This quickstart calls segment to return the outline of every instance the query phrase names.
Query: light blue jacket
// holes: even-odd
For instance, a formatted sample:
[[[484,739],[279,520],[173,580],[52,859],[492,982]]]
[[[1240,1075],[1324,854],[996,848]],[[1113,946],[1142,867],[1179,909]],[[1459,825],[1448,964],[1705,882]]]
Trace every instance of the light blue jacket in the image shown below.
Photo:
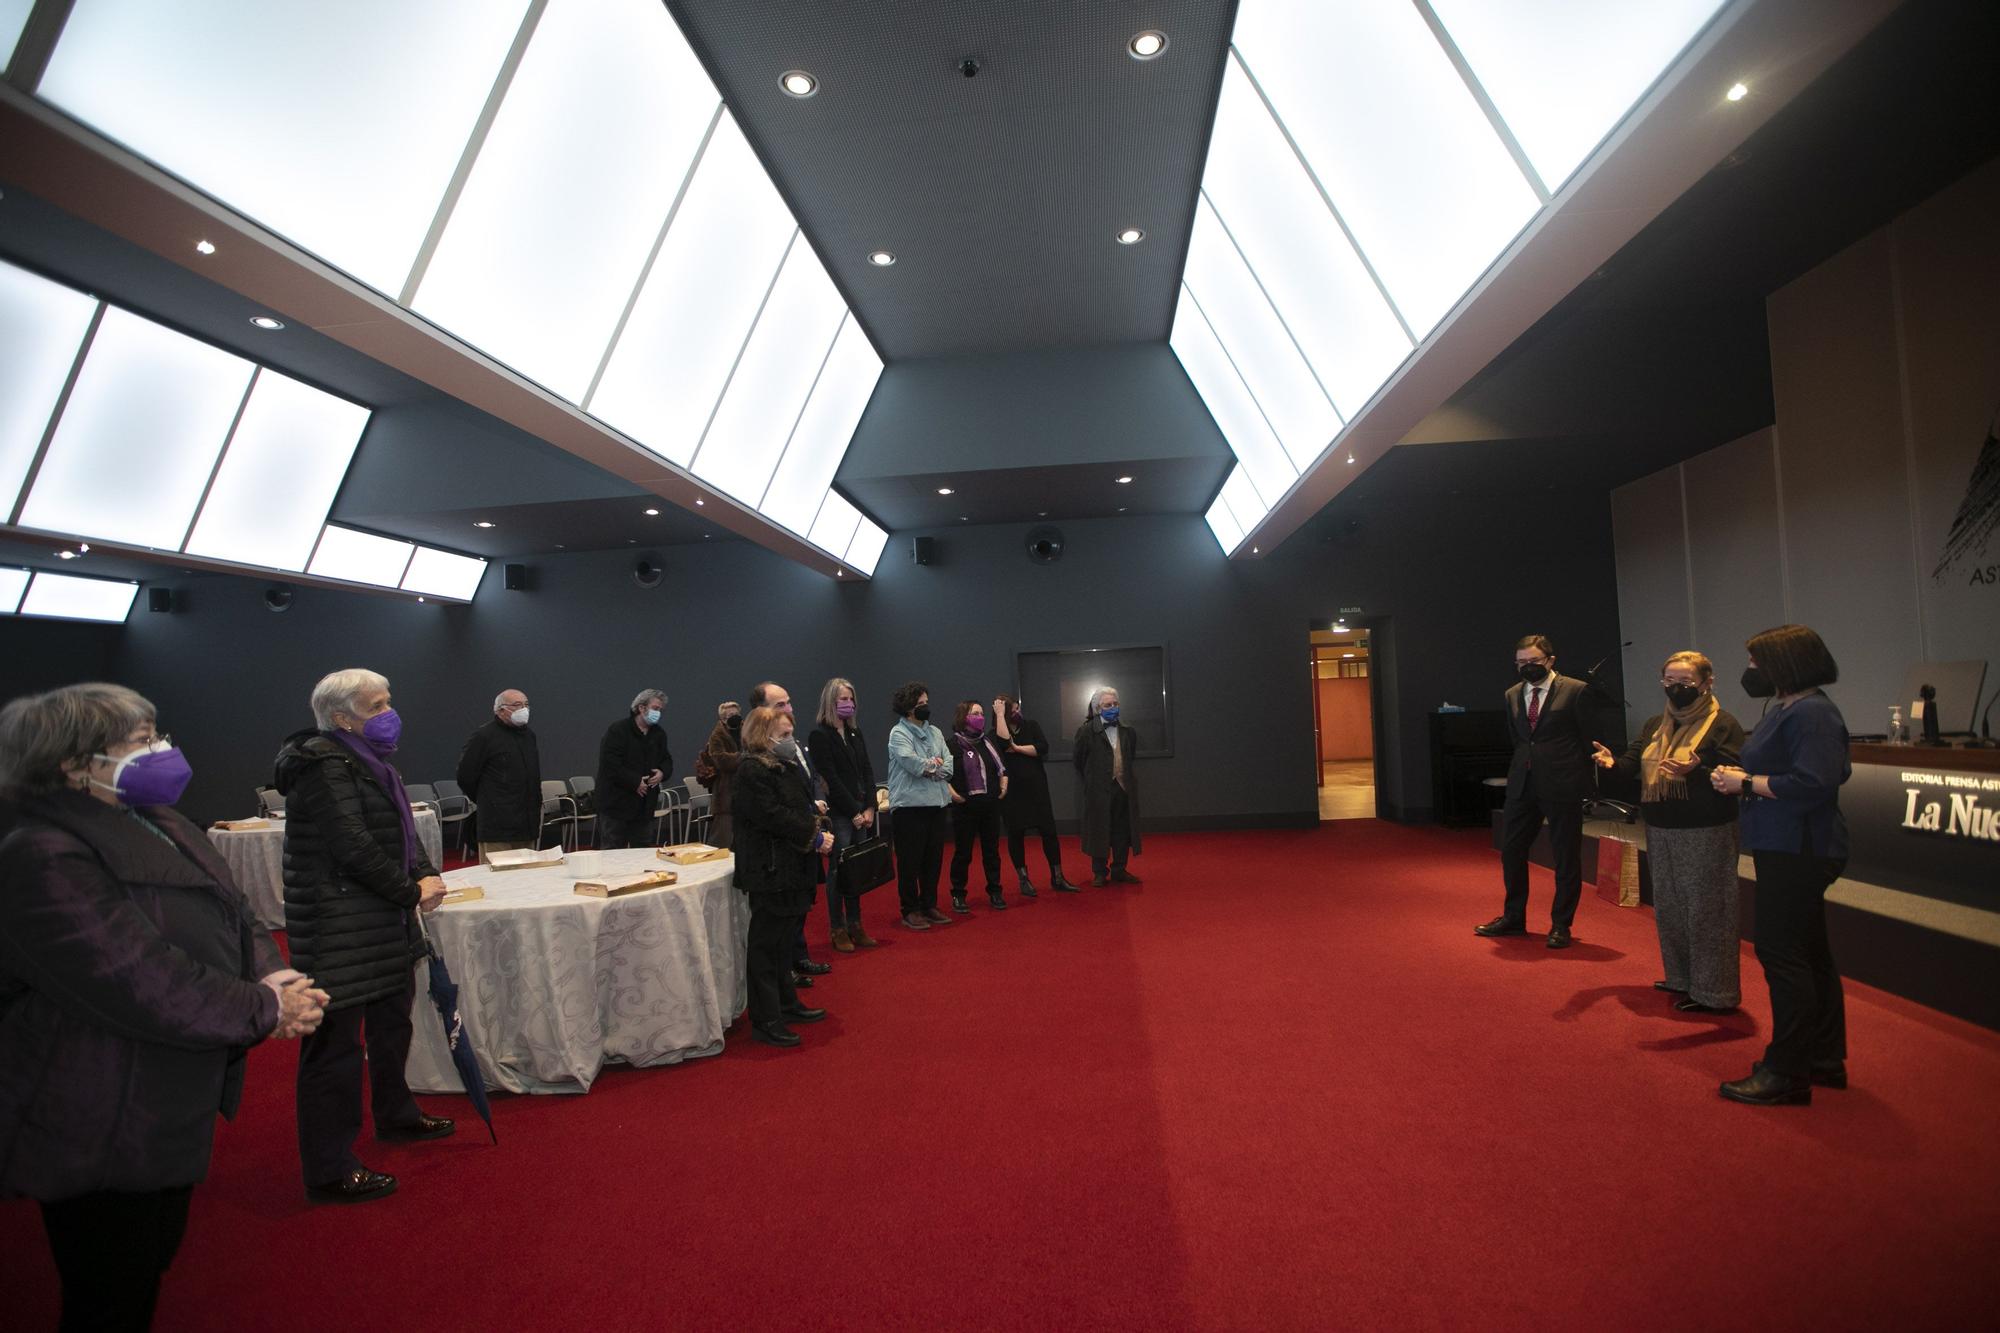
[[[887,782],[891,808],[940,807],[948,803],[948,781],[953,771],[953,758],[942,731],[935,726],[902,719],[891,731],[887,744],[888,763]],[[943,766],[932,776],[926,774],[926,761],[932,757],[943,758]]]

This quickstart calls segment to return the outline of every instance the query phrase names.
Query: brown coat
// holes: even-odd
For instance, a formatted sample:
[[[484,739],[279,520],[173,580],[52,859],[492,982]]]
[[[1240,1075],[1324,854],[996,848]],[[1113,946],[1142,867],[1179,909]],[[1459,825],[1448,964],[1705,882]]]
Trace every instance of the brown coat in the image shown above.
[[[715,784],[711,789],[711,823],[707,838],[709,845],[728,847],[733,843],[733,784],[742,755],[737,738],[723,719],[717,721],[704,747],[717,772]]]

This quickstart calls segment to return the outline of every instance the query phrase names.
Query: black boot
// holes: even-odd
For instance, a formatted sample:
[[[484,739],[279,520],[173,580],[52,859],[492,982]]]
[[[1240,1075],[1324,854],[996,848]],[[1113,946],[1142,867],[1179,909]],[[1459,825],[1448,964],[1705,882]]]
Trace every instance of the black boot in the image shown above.
[[[1721,1084],[1718,1092],[1723,1098],[1754,1105],[1811,1104],[1812,1086],[1810,1080],[1789,1078],[1758,1061],[1747,1078]]]
[[[1022,897],[1029,898],[1037,897],[1038,893],[1030,878],[1027,868],[1023,865],[1016,866],[1019,892]]]
[[[963,915],[969,915],[970,911],[967,901],[967,895],[963,892],[952,892],[951,897],[953,912]]]
[[[1068,882],[1059,868],[1053,868],[1051,872],[1051,887],[1054,892],[1063,893],[1075,893],[1080,891],[1078,887]]]

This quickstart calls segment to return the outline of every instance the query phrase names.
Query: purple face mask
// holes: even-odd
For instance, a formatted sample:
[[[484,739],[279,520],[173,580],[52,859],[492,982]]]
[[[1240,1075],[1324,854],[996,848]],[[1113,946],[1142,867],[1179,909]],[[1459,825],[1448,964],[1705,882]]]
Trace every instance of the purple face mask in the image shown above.
[[[393,753],[398,747],[402,726],[399,714],[392,708],[366,719],[360,735],[377,754]]]
[[[844,719],[850,719],[855,715],[856,709],[855,701],[851,699],[841,699],[836,702],[835,709],[836,715]]]
[[[191,767],[179,748],[168,746],[164,748],[136,751],[114,761],[102,755],[96,757],[114,764],[112,782],[99,785],[114,791],[122,803],[128,806],[171,806],[177,802],[191,779]]]
[[[966,718],[964,725],[966,731],[973,734],[978,734],[984,732],[986,718],[982,715],[971,715]]]

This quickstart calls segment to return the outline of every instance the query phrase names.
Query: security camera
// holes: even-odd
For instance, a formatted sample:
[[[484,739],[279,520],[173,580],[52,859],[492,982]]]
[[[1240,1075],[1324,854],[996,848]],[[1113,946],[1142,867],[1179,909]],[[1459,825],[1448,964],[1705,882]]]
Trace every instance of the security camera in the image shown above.
[[[967,57],[960,62],[958,68],[963,77],[970,79],[976,77],[981,69],[981,63],[977,58]]]
[[[285,612],[293,605],[295,594],[293,589],[284,585],[274,585],[264,590],[263,601],[268,610],[275,613]]]
[[[659,587],[663,580],[664,570],[655,556],[643,556],[634,564],[632,571],[632,576],[636,585],[644,590]]]
[[[1048,526],[1031,529],[1026,538],[1026,550],[1031,561],[1040,564],[1051,564],[1061,559],[1065,544],[1061,530]]]

